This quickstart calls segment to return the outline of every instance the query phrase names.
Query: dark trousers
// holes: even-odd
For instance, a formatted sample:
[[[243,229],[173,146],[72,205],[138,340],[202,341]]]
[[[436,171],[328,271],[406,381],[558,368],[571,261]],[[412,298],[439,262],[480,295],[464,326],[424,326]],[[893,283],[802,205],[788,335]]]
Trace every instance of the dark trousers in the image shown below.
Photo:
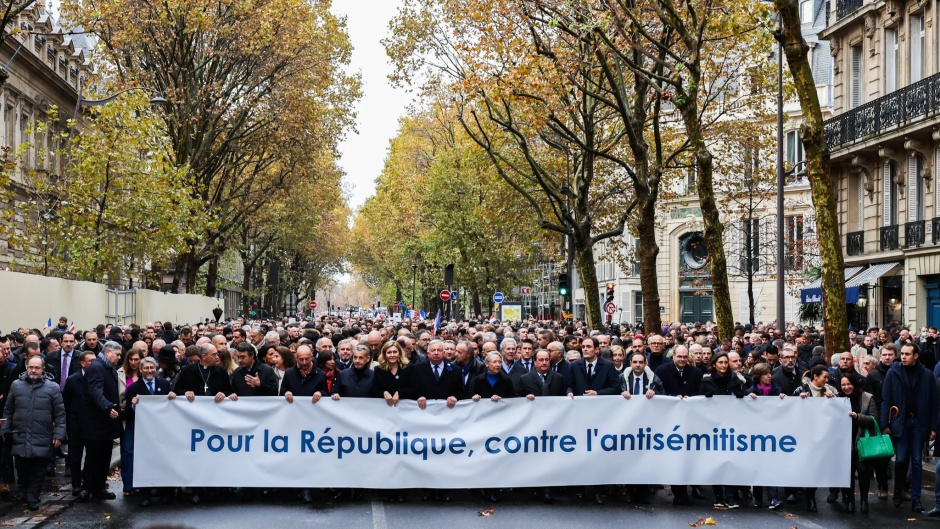
[[[855,484],[857,480],[860,496],[866,498],[870,488],[870,484],[874,471],[874,466],[872,461],[860,461],[858,458],[858,452],[853,449],[851,459],[851,487],[848,489],[843,489],[843,494],[854,494]]]
[[[84,468],[82,473],[83,489],[95,495],[101,494],[105,490],[105,486],[108,472],[110,467],[110,462],[113,445],[113,441],[109,439],[104,440],[85,440],[86,459]]]
[[[14,474],[12,450],[12,441],[3,437],[0,437],[0,483],[9,484],[14,484]]]
[[[85,450],[85,446],[84,441],[76,436],[69,437],[68,449],[69,448],[67,463],[71,474],[72,490],[82,490],[82,461]]]
[[[17,457],[15,459],[19,486],[20,490],[24,492],[28,503],[39,502],[42,488],[45,478],[45,471],[48,464],[48,457],[31,458]]]

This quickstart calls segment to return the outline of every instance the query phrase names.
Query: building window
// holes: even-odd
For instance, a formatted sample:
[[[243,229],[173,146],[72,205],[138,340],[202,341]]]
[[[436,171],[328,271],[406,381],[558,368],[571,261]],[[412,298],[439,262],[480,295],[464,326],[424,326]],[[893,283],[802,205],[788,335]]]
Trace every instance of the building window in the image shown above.
[[[634,320],[637,322],[642,321],[643,315],[643,295],[641,291],[634,291],[634,304],[633,308],[634,312]]]
[[[909,158],[908,165],[908,181],[909,185],[908,196],[908,222],[912,222],[924,220],[925,189],[924,180],[921,176],[924,166],[924,162],[920,155],[914,155]]]
[[[800,16],[802,24],[813,24],[814,12],[814,0],[801,0],[800,5]]]
[[[68,62],[64,53],[59,59],[59,71],[63,76],[67,76],[68,72]]]
[[[805,159],[802,142],[798,131],[791,131],[786,134],[786,171],[793,171],[789,178],[790,182],[803,179],[800,173],[802,169],[793,170]]]
[[[899,58],[898,35],[897,30],[892,28],[885,28],[885,67],[886,71],[885,80],[885,93],[890,93],[896,90],[898,86],[897,82],[898,76]]]
[[[741,245],[740,265],[739,269],[742,271],[742,275],[746,276],[758,273],[760,269],[760,219],[756,218],[743,218],[741,221],[741,234],[742,238]]]
[[[911,15],[910,20],[910,83],[912,84],[921,80],[924,76],[924,51],[925,35],[922,15]]]
[[[883,176],[883,226],[890,226],[897,225],[898,221],[898,194],[896,182],[898,171],[896,164],[891,160],[884,165]]]
[[[786,243],[787,254],[786,257],[786,267],[788,271],[795,271],[803,269],[804,257],[803,258],[804,248],[804,220],[802,215],[790,215],[785,217]]]
[[[862,79],[863,65],[862,46],[859,44],[850,47],[850,59],[849,108],[855,108],[862,104]]]

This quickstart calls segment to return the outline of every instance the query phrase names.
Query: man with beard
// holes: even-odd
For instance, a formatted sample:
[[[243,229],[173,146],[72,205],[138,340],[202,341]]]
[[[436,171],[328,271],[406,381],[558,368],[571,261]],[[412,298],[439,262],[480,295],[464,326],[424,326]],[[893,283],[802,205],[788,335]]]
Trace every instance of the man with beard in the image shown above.
[[[44,471],[49,462],[50,455],[60,446],[66,435],[66,416],[61,392],[51,375],[44,374],[44,363],[40,357],[34,356],[27,361],[26,372],[12,384],[3,412],[4,421],[0,431],[11,445],[11,450],[16,462],[17,475],[25,493],[25,497],[29,510],[36,511],[39,507],[41,490],[45,478]]]

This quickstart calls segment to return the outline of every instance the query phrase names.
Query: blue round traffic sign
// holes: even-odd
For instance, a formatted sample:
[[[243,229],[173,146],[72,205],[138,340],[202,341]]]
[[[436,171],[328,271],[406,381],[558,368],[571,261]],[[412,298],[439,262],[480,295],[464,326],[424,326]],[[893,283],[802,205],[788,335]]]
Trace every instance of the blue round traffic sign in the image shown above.
[[[502,303],[504,299],[504,296],[502,292],[498,291],[494,293],[493,298],[494,303]]]

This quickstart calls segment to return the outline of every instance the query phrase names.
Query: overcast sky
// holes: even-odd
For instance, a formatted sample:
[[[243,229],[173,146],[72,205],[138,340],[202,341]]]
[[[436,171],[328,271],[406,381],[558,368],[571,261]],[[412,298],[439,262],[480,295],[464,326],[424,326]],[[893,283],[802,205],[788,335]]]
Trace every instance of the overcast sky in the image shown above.
[[[374,182],[382,170],[387,153],[389,141],[397,132],[399,119],[412,99],[412,95],[402,89],[393,89],[389,84],[387,77],[392,68],[380,40],[388,36],[388,25],[401,4],[401,0],[334,0],[332,10],[335,14],[346,17],[348,32],[354,49],[351,62],[352,69],[361,73],[363,96],[356,108],[358,113],[356,125],[359,134],[348,134],[346,140],[340,146],[341,156],[340,165],[346,174],[345,182],[350,193],[350,207],[355,208],[360,207],[367,197],[373,194]]]

